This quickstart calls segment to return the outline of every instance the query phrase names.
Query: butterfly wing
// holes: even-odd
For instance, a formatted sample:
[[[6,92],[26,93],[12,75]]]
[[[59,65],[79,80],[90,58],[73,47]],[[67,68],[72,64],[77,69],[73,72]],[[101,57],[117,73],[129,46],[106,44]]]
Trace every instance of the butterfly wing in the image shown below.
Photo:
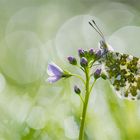
[[[104,63],[105,70],[107,74],[107,76],[112,85],[116,92],[119,97],[124,98],[125,98],[133,100],[140,99],[140,59],[131,55],[114,52],[111,51],[107,53],[106,56]]]

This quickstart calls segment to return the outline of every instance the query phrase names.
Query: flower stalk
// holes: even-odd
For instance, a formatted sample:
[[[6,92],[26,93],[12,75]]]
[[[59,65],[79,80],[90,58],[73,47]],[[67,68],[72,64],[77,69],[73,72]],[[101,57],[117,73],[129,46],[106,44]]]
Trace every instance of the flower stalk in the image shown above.
[[[83,140],[84,135],[84,131],[85,121],[87,109],[89,98],[90,93],[89,90],[89,83],[90,85],[89,81],[90,83],[89,69],[88,67],[85,72],[86,78],[86,86],[85,84],[86,88],[85,86],[86,90],[85,99],[83,106],[82,117],[80,129],[79,136],[79,140]]]
[[[86,89],[84,102],[83,105],[82,118],[80,128],[79,136],[79,140],[83,140],[84,136],[84,132],[85,122],[87,110],[89,99],[91,91],[94,85],[95,85],[96,79],[94,81],[90,87],[90,69],[87,67],[85,71],[86,79],[85,89]]]

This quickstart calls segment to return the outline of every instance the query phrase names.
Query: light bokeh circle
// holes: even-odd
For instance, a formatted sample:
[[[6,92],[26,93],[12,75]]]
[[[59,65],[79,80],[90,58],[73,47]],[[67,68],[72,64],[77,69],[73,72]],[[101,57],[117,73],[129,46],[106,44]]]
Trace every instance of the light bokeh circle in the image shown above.
[[[115,51],[123,53],[125,53],[138,57],[140,57],[140,46],[139,48],[140,41],[139,36],[140,38],[140,27],[136,26],[126,26],[124,27],[123,27],[118,30],[112,34],[108,40],[108,43],[113,47]]]
[[[45,50],[46,50],[36,34],[32,32],[26,31],[18,31],[10,34],[5,37],[4,40],[1,41],[0,56],[0,68],[1,68],[3,73],[14,81],[19,84],[26,84],[34,82],[40,79],[44,73],[46,68],[46,55]]]

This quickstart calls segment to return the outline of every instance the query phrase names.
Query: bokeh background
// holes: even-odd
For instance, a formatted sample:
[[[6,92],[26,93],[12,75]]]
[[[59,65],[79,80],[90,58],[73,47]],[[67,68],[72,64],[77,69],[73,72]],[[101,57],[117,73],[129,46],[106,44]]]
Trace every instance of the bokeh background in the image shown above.
[[[97,48],[100,37],[88,24],[89,20],[94,19],[104,33],[107,41],[117,51],[130,54],[135,56],[140,57],[140,0],[101,0],[103,1],[98,0],[0,0],[0,140],[76,140],[78,137],[79,128],[82,105],[78,96],[73,93],[73,85],[77,84],[80,85],[82,84],[73,78],[69,80],[61,80],[53,85],[46,82],[47,75],[46,72],[47,64],[52,61],[56,63],[61,67],[75,73],[79,73],[81,72],[69,65],[66,58],[70,55],[77,57],[77,49],[80,48],[86,49],[93,48]],[[108,81],[98,80],[95,86],[90,98],[86,121],[85,140],[140,140],[140,101],[132,101],[122,100],[116,96]]]

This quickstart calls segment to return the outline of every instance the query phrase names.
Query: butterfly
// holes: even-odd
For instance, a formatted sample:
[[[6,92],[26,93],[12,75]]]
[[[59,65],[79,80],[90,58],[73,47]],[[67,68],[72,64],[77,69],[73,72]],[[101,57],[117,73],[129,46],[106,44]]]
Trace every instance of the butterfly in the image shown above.
[[[140,59],[134,56],[127,54],[116,52],[109,46],[105,40],[103,33],[101,31],[93,19],[91,23],[90,21],[89,23],[102,38],[102,39],[100,42],[100,43],[99,47],[102,52],[100,59],[98,61],[102,66],[106,74],[107,78],[110,82],[117,95],[121,98],[123,98],[131,100],[135,100],[140,99]]]

